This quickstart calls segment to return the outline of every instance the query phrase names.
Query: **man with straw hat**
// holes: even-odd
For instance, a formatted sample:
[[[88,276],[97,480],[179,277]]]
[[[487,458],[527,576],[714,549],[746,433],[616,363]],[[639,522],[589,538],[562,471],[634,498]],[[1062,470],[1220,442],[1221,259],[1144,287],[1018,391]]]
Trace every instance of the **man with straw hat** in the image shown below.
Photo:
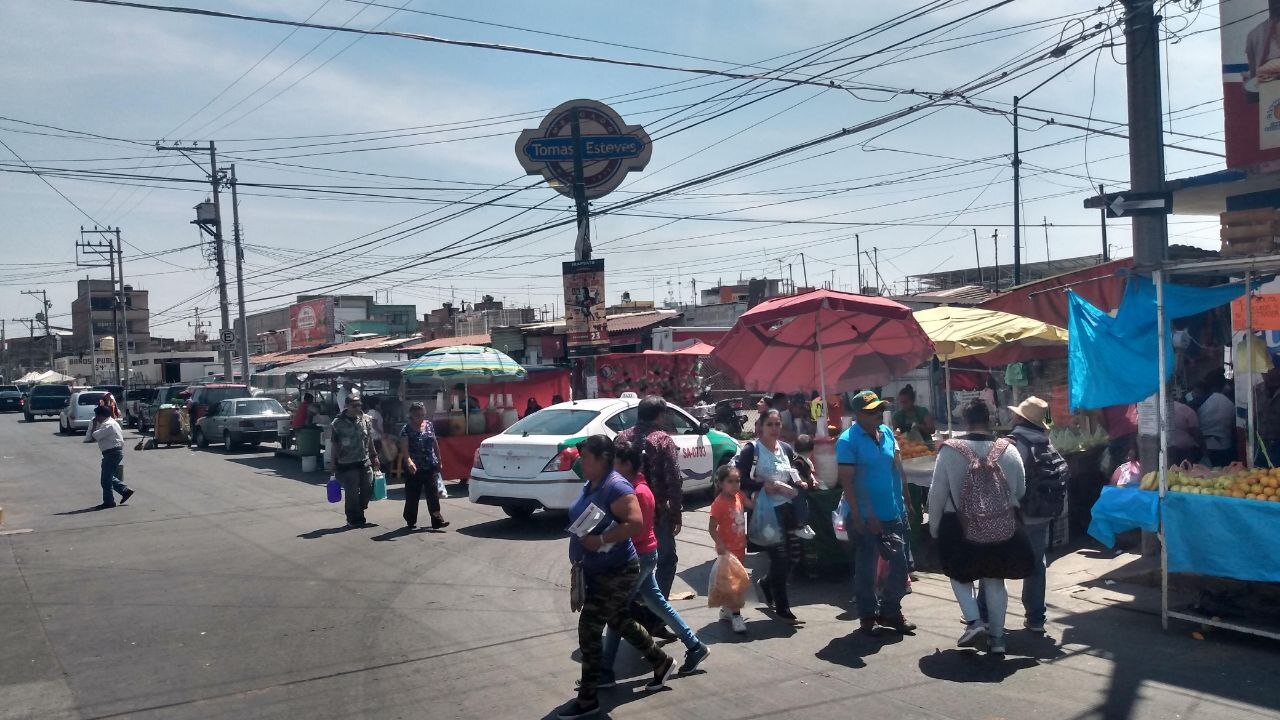
[[[1046,619],[1046,590],[1047,552],[1050,540],[1050,522],[1065,510],[1069,476],[1066,461],[1053,446],[1048,436],[1048,402],[1031,395],[1018,405],[1008,407],[1014,422],[1009,438],[1020,454],[1025,469],[1026,489],[1020,504],[1020,511],[1036,562],[1031,575],[1023,580],[1022,597],[1025,614],[1025,629],[1035,633],[1043,633]],[[982,613],[985,618],[985,607],[981,607]],[[980,605],[983,595],[979,593]]]

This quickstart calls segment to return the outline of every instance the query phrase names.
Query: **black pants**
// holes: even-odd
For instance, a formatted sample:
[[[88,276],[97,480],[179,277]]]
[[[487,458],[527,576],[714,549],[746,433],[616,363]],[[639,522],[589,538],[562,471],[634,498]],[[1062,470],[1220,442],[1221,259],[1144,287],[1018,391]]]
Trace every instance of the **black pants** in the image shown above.
[[[428,508],[430,513],[433,517],[439,516],[441,508],[435,482],[436,468],[419,466],[416,472],[406,477],[405,482],[405,503],[403,515],[407,525],[416,526],[420,496],[425,494]]]
[[[761,582],[768,597],[778,611],[790,610],[787,585],[791,571],[801,552],[799,540],[787,532],[782,543],[764,548],[770,560],[769,570]]]
[[[366,521],[365,513],[373,493],[372,471],[369,465],[356,464],[345,468],[340,465],[337,469],[336,476],[343,488],[345,513],[348,523],[352,525],[363,525]]]

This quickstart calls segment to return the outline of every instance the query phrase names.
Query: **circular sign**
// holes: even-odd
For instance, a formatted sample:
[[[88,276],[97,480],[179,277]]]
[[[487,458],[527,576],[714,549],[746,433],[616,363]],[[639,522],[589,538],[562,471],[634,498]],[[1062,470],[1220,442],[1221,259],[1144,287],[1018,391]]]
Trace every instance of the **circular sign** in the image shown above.
[[[220,338],[223,344],[233,344],[235,341],[235,335],[233,331],[224,329],[220,333]]]
[[[587,198],[602,197],[618,187],[629,171],[642,171],[648,163],[651,153],[651,140],[642,127],[627,125],[613,109],[597,101],[581,99],[566,102],[552,110],[537,128],[523,131],[516,142],[516,155],[528,174],[540,174],[561,194],[573,197],[574,163],[579,145],[582,151],[584,191]],[[580,138],[576,143],[573,136],[573,122],[576,114]]]

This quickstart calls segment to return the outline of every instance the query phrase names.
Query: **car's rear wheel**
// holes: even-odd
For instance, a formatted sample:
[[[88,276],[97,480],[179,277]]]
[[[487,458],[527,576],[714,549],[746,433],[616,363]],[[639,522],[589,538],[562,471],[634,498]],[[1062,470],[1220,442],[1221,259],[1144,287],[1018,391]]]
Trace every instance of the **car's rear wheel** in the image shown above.
[[[194,430],[193,438],[197,446],[201,448],[209,448],[209,441],[201,429],[198,428]]]
[[[506,505],[502,506],[503,512],[509,517],[516,520],[527,520],[535,512],[536,507],[530,504],[522,504],[518,505]]]

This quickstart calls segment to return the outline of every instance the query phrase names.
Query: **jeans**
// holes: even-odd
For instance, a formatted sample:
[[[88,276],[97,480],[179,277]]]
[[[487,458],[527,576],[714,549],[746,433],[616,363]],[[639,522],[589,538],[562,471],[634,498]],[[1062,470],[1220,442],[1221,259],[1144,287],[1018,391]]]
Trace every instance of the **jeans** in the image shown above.
[[[354,467],[336,470],[336,477],[342,485],[344,496],[344,508],[347,522],[352,525],[361,525],[366,522],[365,513],[373,493],[373,477],[371,467],[367,465],[358,465]]]
[[[416,526],[419,506],[418,502],[420,497],[425,494],[428,509],[433,519],[440,515],[441,507],[436,485],[435,478],[437,471],[435,467],[419,465],[416,473],[405,477],[405,501],[403,516],[407,525]]]
[[[1050,533],[1051,521],[1034,519],[1025,522],[1024,526],[1030,541],[1032,553],[1036,560],[1031,575],[1024,579],[1021,597],[1027,624],[1042,625],[1046,622],[1046,587],[1048,559],[1047,554],[1050,541]],[[977,600],[981,619],[988,620],[986,597],[983,587],[988,581],[984,579],[980,581],[980,590]],[[999,583],[1003,586],[1003,580],[998,580]]]
[[[627,601],[628,608],[634,600],[638,599],[662,622],[671,628],[688,650],[696,650],[702,644],[692,629],[686,624],[678,613],[669,603],[657,584],[655,573],[658,556],[656,552],[639,554],[640,566],[639,578]],[[604,639],[603,669],[606,673],[612,670],[620,644],[620,634],[611,628],[606,627]]]
[[[970,623],[982,620],[982,615],[986,615],[989,635],[993,637],[1003,637],[1008,600],[1008,595],[1003,578],[984,578],[978,582],[976,595],[974,583],[967,583],[952,579],[951,583],[953,591],[961,608],[965,621]],[[980,602],[983,609],[979,610]]]
[[[859,618],[867,618],[881,615],[890,617],[901,615],[901,601],[907,591],[907,561],[905,544],[888,558],[889,568],[887,579],[878,594],[875,586],[881,544],[877,535],[870,532],[864,524],[862,533],[855,535],[854,592]],[[909,530],[907,524],[900,521],[881,521],[883,532],[897,533],[905,538]]]
[[[657,552],[657,563],[655,573],[657,584],[664,597],[669,597],[676,573],[678,558],[676,547],[676,540],[671,520],[666,517],[660,517],[656,523],[654,530],[658,545]]]
[[[121,447],[102,452],[100,475],[100,482],[102,490],[102,504],[112,506],[116,504],[112,490],[123,495],[130,491],[126,485],[116,478],[114,473],[117,467],[122,463],[123,453]]]

